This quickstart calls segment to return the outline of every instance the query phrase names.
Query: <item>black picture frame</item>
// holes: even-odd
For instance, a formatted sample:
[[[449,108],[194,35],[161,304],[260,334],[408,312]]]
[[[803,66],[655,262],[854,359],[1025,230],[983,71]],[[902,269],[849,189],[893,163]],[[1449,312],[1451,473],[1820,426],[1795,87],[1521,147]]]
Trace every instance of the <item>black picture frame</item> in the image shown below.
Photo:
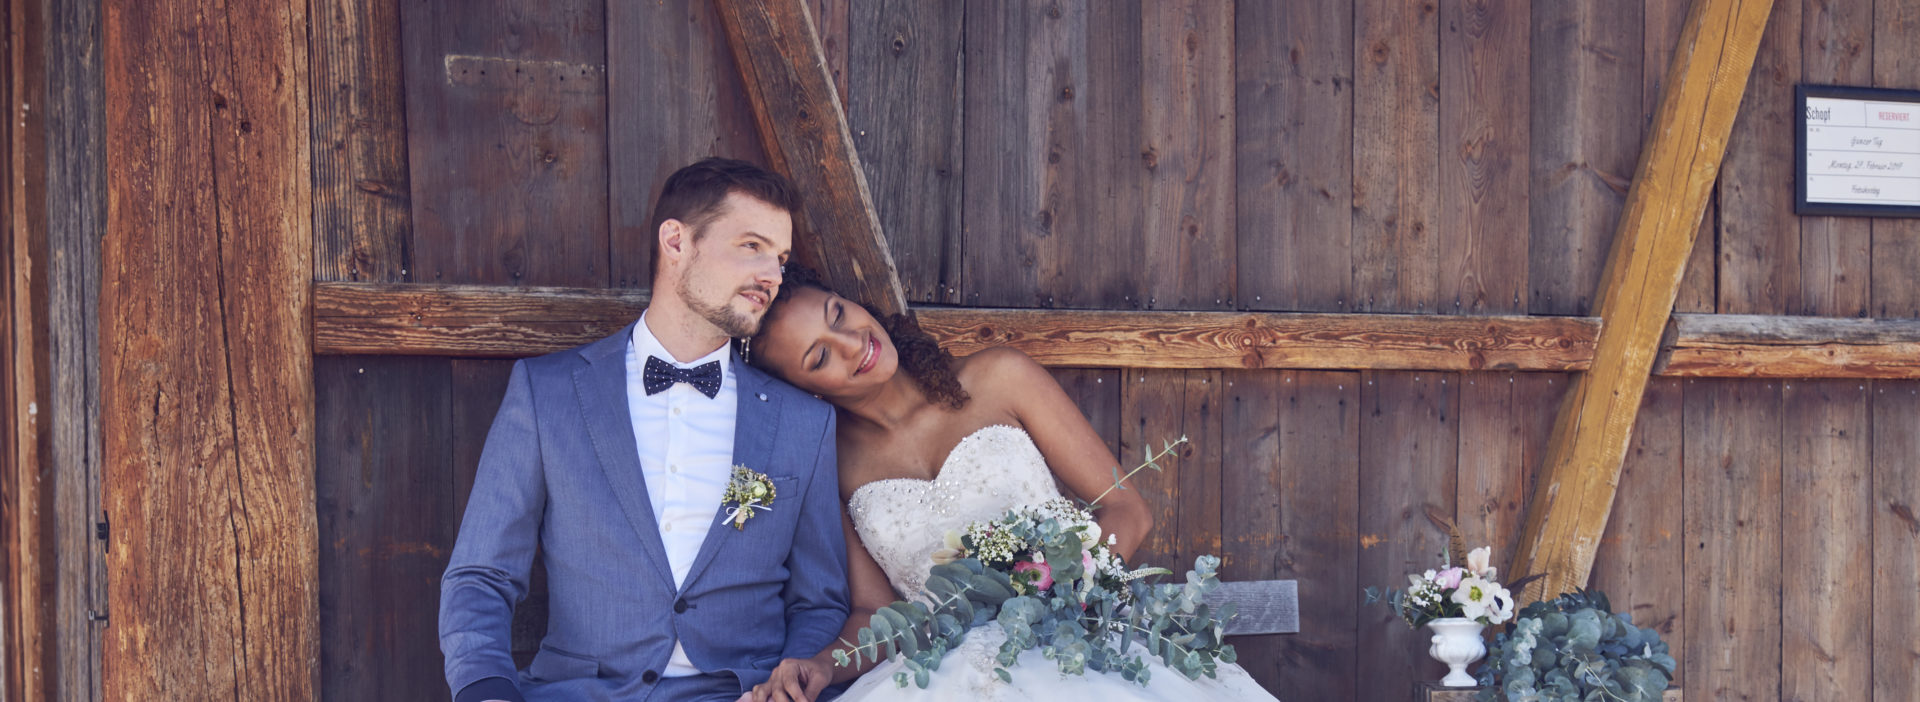
[[[1794,208],[1796,215],[1879,217],[1920,217],[1920,205],[1874,204],[1824,202],[1810,202],[1808,194],[1808,98],[1824,98],[1920,104],[1920,90],[1904,90],[1851,86],[1799,84],[1795,88],[1795,184],[1796,196]]]

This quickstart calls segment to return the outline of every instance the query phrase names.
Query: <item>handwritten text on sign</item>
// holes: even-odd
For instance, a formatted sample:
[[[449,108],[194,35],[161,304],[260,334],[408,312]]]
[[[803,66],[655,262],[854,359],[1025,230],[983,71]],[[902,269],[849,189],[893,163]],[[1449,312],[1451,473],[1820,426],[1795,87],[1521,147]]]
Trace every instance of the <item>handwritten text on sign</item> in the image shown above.
[[[1807,202],[1857,204],[1920,205],[1920,104],[1810,97],[1806,101],[1806,196]]]

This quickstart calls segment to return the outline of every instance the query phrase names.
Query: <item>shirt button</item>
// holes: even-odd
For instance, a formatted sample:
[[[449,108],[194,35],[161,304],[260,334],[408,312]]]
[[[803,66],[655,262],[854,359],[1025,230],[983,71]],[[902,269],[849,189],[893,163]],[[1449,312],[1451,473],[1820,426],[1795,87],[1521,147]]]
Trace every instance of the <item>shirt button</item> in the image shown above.
[[[666,522],[662,524],[661,531],[664,532],[669,532],[673,531],[671,522]]]
[[[674,407],[672,410],[672,415],[678,416],[682,414],[682,408],[678,407]]]
[[[668,468],[669,472],[677,474],[679,471],[677,464],[669,464]]]

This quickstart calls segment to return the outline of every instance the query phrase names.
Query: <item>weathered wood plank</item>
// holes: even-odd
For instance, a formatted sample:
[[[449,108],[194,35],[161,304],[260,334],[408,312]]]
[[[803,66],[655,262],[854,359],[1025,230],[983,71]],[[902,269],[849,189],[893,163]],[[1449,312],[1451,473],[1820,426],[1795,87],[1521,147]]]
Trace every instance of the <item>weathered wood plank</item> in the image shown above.
[[[1130,469],[1141,460],[1143,450],[1159,450],[1163,441],[1173,441],[1184,434],[1184,404],[1188,370],[1133,369],[1122,371],[1121,409],[1122,417],[1122,443],[1118,456],[1123,471]],[[1135,555],[1135,563],[1158,565],[1176,569],[1184,567],[1180,559],[1182,492],[1185,474],[1202,470],[1200,466],[1187,466],[1190,444],[1179,448],[1177,454],[1161,464],[1163,471],[1143,471],[1128,482],[1146,502],[1153,516],[1154,528]]]
[[[1354,8],[1354,59],[1352,230],[1354,310],[1377,312],[1428,313],[1439,310],[1439,264],[1441,241],[1438,200],[1440,196],[1439,135],[1440,72],[1438,6],[1435,2],[1410,3],[1399,0],[1362,0]]]
[[[401,4],[406,91],[406,119],[413,227],[410,280],[443,283],[603,286],[609,284],[606,52],[605,0],[562,0],[532,4],[503,0],[437,0]]]
[[[1598,551],[1592,575],[1593,587],[1608,594],[1615,611],[1630,613],[1635,625],[1657,630],[1672,652],[1685,652],[1686,631],[1682,614],[1685,604],[1684,561],[1685,555],[1683,485],[1684,380],[1656,379],[1649,383],[1622,469],[1616,507]]]
[[[313,4],[310,45],[314,57],[311,76],[315,249],[314,280],[398,282],[410,280],[412,232],[405,93],[399,4],[396,0],[324,0]]]
[[[1642,3],[1599,0],[1534,4],[1530,61],[1531,187],[1529,264],[1531,314],[1592,314],[1611,236],[1615,233],[1642,142]]]
[[[1527,85],[1512,78],[1528,70],[1530,2],[1522,0],[1448,0],[1440,4],[1439,205],[1436,236],[1448,237],[1438,248],[1439,261],[1437,311],[1449,314],[1523,314],[1527,311],[1529,202],[1529,95]]]
[[[54,610],[56,663],[48,672],[50,697],[66,700],[101,700],[101,637],[107,601],[103,545],[89,529],[101,513],[102,436],[100,430],[100,239],[106,208],[104,117],[99,3],[49,3],[47,20],[45,121],[49,152],[62,155],[47,161],[47,248],[60,254],[48,258],[49,366],[52,400],[41,412],[51,429],[50,464],[55,544],[51,549],[57,565]]]
[[[1592,368],[1580,377],[1561,408],[1524,528],[1515,571],[1549,573],[1524,594],[1535,599],[1584,585],[1610,512],[1621,463],[1662,332],[1672,308],[1706,200],[1714,180],[1771,0],[1701,0],[1692,7],[1666,82],[1666,91],[1620,220],[1598,300],[1603,323]]]
[[[1800,309],[1795,311],[1826,316],[1853,317],[1869,315],[1872,256],[1872,220],[1865,218],[1800,216],[1799,221]],[[1873,3],[1844,0],[1805,0],[1801,21],[1801,82],[1816,84],[1871,85],[1873,80],[1872,51],[1874,13]],[[1782,28],[1770,27],[1769,33]]]
[[[319,697],[332,700],[433,699],[447,695],[438,642],[436,608],[422,605],[438,601],[439,583],[458,530],[448,517],[453,508],[448,361],[442,359],[338,356],[315,360],[315,383],[317,519],[320,543],[317,590],[320,612]]]
[[[1785,0],[1773,4],[1726,149],[1718,183],[1719,219],[1719,312],[1739,314],[1810,314],[1802,299],[1800,221],[1793,211],[1794,128],[1793,87],[1801,73],[1801,1]]]
[[[1664,89],[1666,74],[1679,40],[1692,0],[1647,0],[1644,8],[1643,55],[1640,61],[1643,78],[1641,94],[1641,141],[1652,124]],[[1718,279],[1716,242],[1717,230],[1717,187],[1715,194],[1710,194],[1675,304],[1675,311],[1685,313],[1716,313]]]
[[[674,171],[708,155],[767,162],[754,126],[752,109],[720,21],[716,4],[707,0],[670,0],[663,2],[611,2],[606,4],[607,140],[610,268],[613,287],[649,288],[652,280],[652,252],[657,233],[649,228],[654,203],[666,178]]]
[[[1550,433],[1552,412],[1568,386],[1566,375],[1551,373],[1506,374],[1470,373],[1461,376],[1459,421],[1457,523],[1469,548],[1488,546],[1493,549],[1494,562],[1510,581],[1524,574],[1510,572],[1526,502],[1531,496],[1532,469],[1540,463]]]
[[[717,7],[753,110],[761,142],[772,167],[792,179],[799,188],[804,206],[805,232],[795,238],[797,258],[819,270],[841,292],[870,305],[885,315],[905,310],[905,298],[842,107],[805,0],[772,0],[765,2],[722,0]]]
[[[1122,371],[1094,368],[1054,368],[1051,373],[1069,397],[1073,399],[1090,424],[1115,453],[1120,458],[1123,434]]]
[[[1674,315],[1654,372],[1669,376],[1726,377],[1783,377],[1920,378],[1920,321],[1726,315]]]
[[[1327,11],[1309,2],[1237,2],[1235,6],[1235,104],[1238,234],[1237,300],[1241,308],[1292,311],[1347,312],[1354,308],[1352,239],[1353,89],[1353,13]]]
[[[1687,381],[1684,415],[1685,591],[1685,647],[1675,656],[1683,665],[1677,679],[1693,699],[1775,699],[1781,679],[1781,593],[1786,577],[1781,570],[1781,426],[1780,393],[1778,383],[1731,380]]]
[[[305,3],[261,3],[210,14],[199,3],[110,0],[103,6],[107,153],[142,155],[109,168],[101,302],[102,422],[111,546],[108,556],[112,624],[104,645],[105,698],[128,699],[181,690],[219,699],[314,699],[318,641],[312,366],[309,305],[313,249]]]
[[[807,6],[819,35],[825,63],[831,76],[843,110],[848,106],[849,86],[847,71],[850,61],[852,0],[808,0]]]
[[[848,49],[853,65],[861,67],[848,78],[848,119],[903,288],[908,302],[954,302],[962,260],[962,222],[968,211],[962,204],[962,42],[966,8],[963,3],[888,2],[864,0],[852,3]]]
[[[1141,197],[1141,247],[1137,256],[1119,255],[1098,258],[1139,265],[1139,285],[1151,308],[1186,310],[1229,309],[1236,308],[1235,101],[1234,61],[1236,35],[1233,0],[1156,0],[1142,4],[1140,23],[1134,30],[1141,38],[1139,90],[1140,108],[1139,160],[1144,167]],[[1125,208],[1129,201],[1119,199],[1112,204]],[[1085,265],[1089,258],[1081,255],[1075,265]]]
[[[1872,427],[1872,548],[1873,578],[1872,679],[1875,700],[1920,699],[1920,632],[1920,589],[1913,586],[1920,581],[1920,519],[1915,518],[1920,506],[1920,420],[1920,381],[1877,381],[1873,388]]]
[[[1357,700],[1358,662],[1363,656],[1357,642],[1361,583],[1357,581],[1361,435],[1360,374],[1329,372],[1269,372],[1225,371],[1221,426],[1223,575],[1234,580],[1283,578],[1296,579],[1300,601],[1300,633],[1282,636],[1241,637],[1235,640],[1242,665],[1268,689],[1289,699]]]
[[[1782,489],[1780,571],[1792,576],[1781,578],[1781,698],[1789,700],[1872,699],[1873,568],[1862,567],[1862,555],[1872,554],[1873,531],[1871,433],[1872,394],[1865,380],[1827,380],[1823,381],[1786,381],[1782,387]]]
[[[53,697],[62,627],[55,615],[59,596],[53,581],[60,564],[53,548],[62,530],[50,508],[57,496],[46,482],[50,429],[40,410],[52,406],[51,368],[52,322],[47,283],[50,242],[42,235],[47,217],[47,139],[45,120],[33,104],[44,105],[47,83],[45,48],[45,6],[38,3],[9,3],[0,9],[0,23],[8,32],[0,94],[7,98],[6,147],[0,147],[0,169],[7,178],[0,190],[1,247],[8,258],[0,272],[0,339],[6,346],[4,380],[0,380],[0,495],[0,532],[6,533],[0,565],[7,601],[0,609],[0,675],[7,695],[23,699]]]
[[[923,327],[959,355],[996,345],[1014,345],[1047,365],[1150,368],[1362,368],[1573,370],[1590,362],[1594,322],[1576,318],[1177,312],[999,310],[930,308],[918,311]],[[315,286],[315,352],[324,354],[365,353],[477,356],[525,356],[563,349],[602,337],[631,322],[645,308],[646,294],[636,291],[530,288],[326,283]]]
[[[1436,567],[1435,558],[1447,548],[1447,534],[1442,525],[1455,519],[1457,466],[1459,391],[1456,377],[1442,373],[1363,372],[1359,414],[1363,439],[1359,447],[1359,474],[1366,477],[1360,484],[1358,577],[1360,586],[1397,587],[1406,582],[1406,574]],[[1388,699],[1405,693],[1417,679],[1437,679],[1444,670],[1436,661],[1416,654],[1425,647],[1431,633],[1406,627],[1387,607],[1375,605],[1359,611],[1359,651],[1414,652],[1409,655],[1360,655],[1358,693],[1353,699]]]
[[[1880,318],[1920,318],[1920,219],[1880,218],[1872,221],[1871,304],[1872,316]],[[1872,50],[1873,85],[1886,88],[1920,89],[1920,53],[1911,49],[1920,45],[1920,0],[1874,0]]]

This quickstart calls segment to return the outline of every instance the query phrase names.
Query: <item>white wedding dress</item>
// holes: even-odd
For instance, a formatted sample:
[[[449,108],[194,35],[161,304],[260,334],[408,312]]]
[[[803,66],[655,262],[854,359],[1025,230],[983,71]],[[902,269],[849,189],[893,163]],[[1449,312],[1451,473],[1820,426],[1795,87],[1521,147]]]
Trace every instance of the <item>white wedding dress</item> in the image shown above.
[[[932,564],[931,553],[944,546],[944,534],[974,521],[996,519],[1012,507],[1060,498],[1049,467],[1027,433],[1016,427],[996,425],[978,430],[961,441],[946,458],[936,480],[886,479],[863,485],[854,492],[848,506],[853,524],[868,550],[903,599],[926,600],[921,586]],[[968,632],[964,642],[948,653],[924,690],[911,682],[902,690],[893,678],[906,667],[899,658],[869,670],[839,699],[851,702],[878,700],[952,701],[999,700],[1026,702],[1055,699],[1124,702],[1130,700],[1275,700],[1240,667],[1221,663],[1216,678],[1191,680],[1137,648],[1151,669],[1146,687],[1116,675],[1089,671],[1084,675],[1064,675],[1035,648],[1023,652],[1015,665],[1007,668],[1013,682],[1002,682],[995,673],[997,654],[1006,637],[996,622]]]

